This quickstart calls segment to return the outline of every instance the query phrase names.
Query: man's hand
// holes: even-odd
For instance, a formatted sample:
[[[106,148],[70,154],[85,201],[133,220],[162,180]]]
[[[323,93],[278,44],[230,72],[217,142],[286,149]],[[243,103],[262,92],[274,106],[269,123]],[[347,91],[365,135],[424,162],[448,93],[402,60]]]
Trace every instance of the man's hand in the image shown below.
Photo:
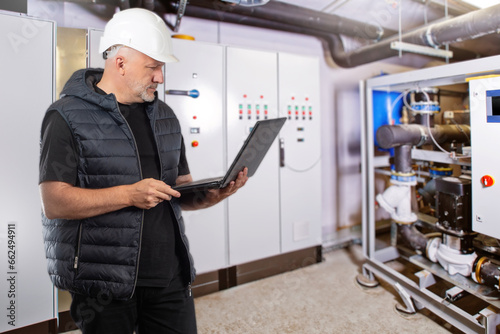
[[[159,180],[149,178],[140,181],[132,185],[130,191],[131,205],[135,206],[142,209],[149,209],[154,207],[165,200],[170,201],[173,195],[175,197],[180,197],[180,192],[173,190],[170,186]]]
[[[218,203],[237,192],[237,190],[244,186],[248,180],[248,168],[244,168],[244,170],[238,173],[237,179],[229,183],[229,185],[224,188],[220,189],[208,189],[204,194],[197,193],[193,193],[181,196],[181,205],[184,210],[195,210],[200,209],[207,208],[214,205]]]
[[[231,181],[229,185],[224,188],[220,189],[212,189],[208,190],[207,195],[207,199],[215,202],[214,204],[219,202],[237,192],[237,190],[244,186],[248,180],[248,168],[244,168],[244,170],[239,173],[237,178],[235,181]]]

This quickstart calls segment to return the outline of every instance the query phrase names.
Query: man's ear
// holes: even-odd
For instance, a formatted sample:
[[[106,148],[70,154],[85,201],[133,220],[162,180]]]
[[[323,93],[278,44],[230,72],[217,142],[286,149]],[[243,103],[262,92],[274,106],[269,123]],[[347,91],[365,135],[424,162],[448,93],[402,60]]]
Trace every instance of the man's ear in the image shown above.
[[[123,76],[125,73],[125,58],[121,55],[115,57],[115,67],[119,74]]]

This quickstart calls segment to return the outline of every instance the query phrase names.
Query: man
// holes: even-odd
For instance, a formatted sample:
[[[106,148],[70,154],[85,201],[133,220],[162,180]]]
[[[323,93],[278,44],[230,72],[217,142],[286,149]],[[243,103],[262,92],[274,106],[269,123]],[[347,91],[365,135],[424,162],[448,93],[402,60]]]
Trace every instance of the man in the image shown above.
[[[248,179],[246,169],[238,174],[238,178],[224,189],[208,191],[201,199],[182,196],[170,186],[191,181],[179,123],[172,110],[157,98],[156,87],[163,82],[163,64],[177,60],[173,55],[168,29],[162,19],[150,11],[136,8],[117,12],[106,26],[100,47],[106,60],[104,70],[88,69],[75,72],[66,84],[59,100],[49,107],[43,122],[41,134],[40,189],[43,208],[43,230],[50,277],[58,288],[68,290],[72,293],[71,315],[83,333],[132,334],[135,330],[139,333],[197,333],[191,286],[195,275],[180,209],[197,209],[211,206],[236,192]]]

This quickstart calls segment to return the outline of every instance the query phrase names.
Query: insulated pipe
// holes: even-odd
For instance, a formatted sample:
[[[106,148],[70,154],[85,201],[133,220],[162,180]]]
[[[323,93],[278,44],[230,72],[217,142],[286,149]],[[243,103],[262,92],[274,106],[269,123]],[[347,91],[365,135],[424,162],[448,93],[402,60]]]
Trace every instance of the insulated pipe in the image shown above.
[[[490,34],[497,33],[500,28],[500,22],[499,18],[500,12],[500,5],[494,6],[471,12],[452,19],[433,24],[426,28],[418,29],[419,38],[415,43],[423,42],[427,45],[433,47],[437,47],[447,43],[460,42],[464,40],[473,39]],[[413,41],[409,37],[409,42]]]
[[[411,157],[411,153],[412,145],[401,145],[394,148],[394,159],[395,171],[398,173],[405,173],[403,174],[413,173],[412,161]]]
[[[409,43],[437,48],[447,43],[459,42],[480,37],[486,35],[496,33],[500,28],[500,5],[496,5],[491,7],[479,10],[437,23],[431,24],[427,26],[402,35],[401,41]],[[399,36],[394,36],[389,38],[368,46],[362,47],[350,53],[348,57],[350,62],[356,64],[370,62],[398,55],[399,51],[391,49],[391,44],[396,41],[400,40]]]
[[[296,33],[309,36],[314,36],[320,39],[323,43],[323,47],[330,55],[332,59],[338,66],[346,68],[354,67],[363,63],[354,63],[350,60],[349,55],[345,53],[343,44],[339,36],[332,33],[328,33],[316,30],[303,28],[291,23],[284,23],[247,16],[242,15],[229,12],[224,12],[206,8],[191,6],[187,5],[185,13],[185,16],[193,17],[229,23],[238,24],[293,33]],[[465,56],[463,60],[477,57],[475,54]]]
[[[410,124],[406,125],[384,125],[378,128],[376,135],[377,141],[380,147],[387,149],[403,145],[421,146],[421,145],[433,143],[432,139],[429,134],[429,129],[428,127],[416,124]],[[430,129],[432,135],[438,144],[446,142],[456,142],[465,143],[470,141],[470,127],[467,125],[436,125]]]
[[[325,32],[327,31],[300,26],[295,21],[279,20],[282,14],[281,12],[272,12],[272,16],[266,19],[262,19],[254,16],[252,9],[247,9],[244,14],[226,11],[222,10],[222,6],[213,3],[211,5],[199,0],[194,1],[187,6],[185,15],[195,17],[219,21],[265,28],[313,36],[320,38],[324,43],[324,47],[329,53],[335,63],[339,66],[349,68],[399,55],[399,52],[390,48],[391,42],[399,40],[397,36],[380,42],[359,48],[351,52],[346,53],[344,49],[342,41],[338,35],[341,32],[333,31]],[[421,36],[421,30],[426,30],[434,31],[434,39],[438,41],[442,40],[439,36],[439,31],[446,31],[442,25],[450,24],[454,25],[454,19],[462,18],[460,22],[466,21],[461,16],[457,18],[448,20],[439,24],[435,31],[432,29],[433,25],[421,29],[414,32],[402,35],[402,39],[407,42],[415,39],[415,36]],[[454,53],[454,60],[464,60],[477,58],[478,54],[474,52],[449,47]],[[364,36],[351,32],[360,30],[359,26],[345,35],[347,36],[362,37]],[[274,6],[275,2],[273,1],[264,6],[258,7],[259,11],[270,10],[270,3]],[[463,36],[459,35],[455,41],[460,41],[477,37],[467,35]],[[500,16],[493,18],[497,21],[490,25],[500,25]],[[419,43],[417,38],[414,44],[427,45],[421,38]],[[394,32],[385,30],[383,35],[389,35]],[[483,12],[475,15],[476,17],[484,14],[484,10],[474,12]],[[490,33],[491,26],[487,32],[483,32],[480,36]],[[313,13],[318,14],[318,12],[308,10],[310,15]],[[296,11],[305,9],[297,7]],[[309,19],[315,21],[315,16]],[[197,7],[198,4],[204,7]],[[331,18],[330,14],[322,14],[327,15]]]
[[[500,290],[500,262],[486,257],[483,257],[476,259],[474,272],[472,275],[473,279],[478,283],[493,287]]]
[[[398,231],[401,236],[402,242],[412,249],[420,252],[425,253],[426,251],[428,240],[426,236],[419,231],[417,229],[414,225],[402,224],[397,224]]]
[[[342,34],[342,35],[370,40],[379,40],[384,34],[384,29],[379,25],[370,24],[366,22],[352,20],[332,14],[328,14],[321,12],[278,1],[272,1],[263,6],[253,7],[235,6],[223,3],[217,0],[210,1],[204,0],[190,0],[188,8],[193,6],[200,7],[210,10],[215,10],[221,13],[232,13],[281,23],[294,25],[299,27],[316,30],[328,33]]]
[[[188,16],[211,20],[250,26],[294,33],[310,36],[314,36],[320,39],[323,43],[324,48],[332,59],[339,67],[350,68],[370,62],[398,55],[398,51],[388,56],[382,54],[382,56],[374,54],[376,57],[372,59],[373,54],[369,53],[362,57],[354,57],[357,51],[346,53],[341,38],[337,35],[333,33],[326,33],[321,31],[299,27],[290,23],[286,24],[270,20],[266,20],[248,16],[232,13],[219,11],[200,7],[191,6],[187,6],[185,16]],[[454,54],[454,60],[468,60],[479,57],[476,53],[450,47]]]

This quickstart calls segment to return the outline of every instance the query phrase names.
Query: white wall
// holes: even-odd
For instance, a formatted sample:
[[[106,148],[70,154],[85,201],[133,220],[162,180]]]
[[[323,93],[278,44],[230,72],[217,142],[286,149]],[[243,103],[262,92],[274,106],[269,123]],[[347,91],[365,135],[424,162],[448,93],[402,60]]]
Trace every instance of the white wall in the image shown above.
[[[358,85],[360,81],[382,73],[395,73],[423,66],[427,60],[416,56],[405,56],[401,59],[393,58],[383,62],[378,62],[351,69],[342,69],[333,64],[331,59],[325,59],[321,42],[315,37],[231,24],[184,17],[178,33],[191,35],[198,41],[245,47],[256,49],[277,51],[316,56],[321,59],[320,66],[321,80],[320,84],[322,131],[322,165],[323,177],[322,200],[323,238],[325,242],[336,238],[337,230],[361,224],[361,183],[359,146],[360,140],[360,113]],[[84,28],[104,28],[107,18],[111,16],[114,9],[99,5],[82,7],[76,4],[36,0],[29,0],[28,11],[30,15],[56,20],[61,27]],[[168,22],[174,22],[174,17],[167,17]]]

